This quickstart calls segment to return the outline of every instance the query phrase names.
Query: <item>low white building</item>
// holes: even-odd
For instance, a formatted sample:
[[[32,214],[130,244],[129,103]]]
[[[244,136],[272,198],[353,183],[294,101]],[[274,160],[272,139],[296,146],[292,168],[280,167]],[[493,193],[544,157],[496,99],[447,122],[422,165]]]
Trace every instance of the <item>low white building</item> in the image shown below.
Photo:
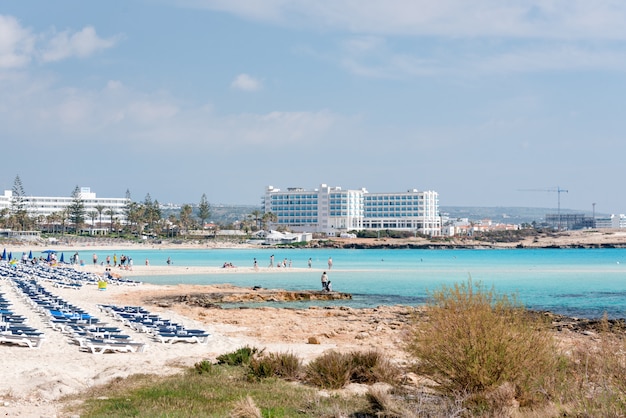
[[[85,222],[90,225],[101,223],[106,224],[110,223],[112,217],[120,222],[124,222],[126,218],[124,212],[124,208],[129,204],[129,199],[125,198],[100,198],[87,187],[80,187],[79,196],[84,205],[85,213]],[[54,213],[62,212],[74,203],[74,198],[70,196],[61,197],[39,196],[23,196],[22,198],[25,209],[30,217],[35,218],[42,216],[46,217]],[[11,209],[13,202],[13,192],[10,190],[5,190],[3,195],[0,195],[0,210],[5,209]],[[100,207],[104,208],[100,216],[96,209]],[[93,218],[91,214],[97,214]]]

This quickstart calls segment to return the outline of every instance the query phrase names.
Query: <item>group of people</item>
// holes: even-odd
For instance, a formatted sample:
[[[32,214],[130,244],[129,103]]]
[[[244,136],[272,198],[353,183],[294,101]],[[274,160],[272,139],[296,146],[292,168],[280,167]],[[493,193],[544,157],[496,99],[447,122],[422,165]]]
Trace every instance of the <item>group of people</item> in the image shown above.
[[[279,262],[275,264],[274,262],[276,257],[272,254],[270,257],[269,268],[273,268],[274,266],[279,267],[291,267],[292,263],[291,259],[286,258]],[[328,262],[328,270],[332,269],[333,261],[331,257],[329,257]],[[307,262],[308,268],[312,268],[312,262],[313,264],[312,258],[309,258]],[[256,258],[254,258],[254,265],[255,271],[258,267],[258,264]]]
[[[100,265],[105,265],[108,267],[118,267],[121,269],[132,270],[133,264],[133,259],[130,257],[122,254],[119,259],[119,265],[118,262],[118,258],[115,253],[113,256],[107,255],[104,262],[100,262]],[[82,260],[79,261],[79,255],[77,251],[72,257],[72,264],[83,264]],[[98,265],[98,255],[95,253],[93,253],[92,258],[93,265],[96,266]],[[148,265],[148,260],[146,260],[146,265]]]

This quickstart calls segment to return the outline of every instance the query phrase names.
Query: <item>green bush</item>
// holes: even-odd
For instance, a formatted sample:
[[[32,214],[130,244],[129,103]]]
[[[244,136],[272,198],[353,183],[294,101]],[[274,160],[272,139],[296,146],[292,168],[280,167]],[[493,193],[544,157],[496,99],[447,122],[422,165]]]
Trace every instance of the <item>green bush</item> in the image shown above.
[[[213,370],[213,365],[210,361],[204,360],[201,361],[196,363],[195,362],[194,367],[195,371],[199,374],[211,374]]]
[[[292,353],[281,353],[273,355],[274,359],[276,363],[276,372],[277,376],[282,378],[286,380],[290,380],[294,381],[299,379],[301,377],[302,369],[302,362],[300,358]]]
[[[351,356],[333,351],[331,351],[315,359],[308,364],[305,371],[307,381],[312,384],[319,387],[329,389],[338,389],[343,387],[349,383],[352,370],[352,365]]]
[[[252,357],[257,353],[258,353],[258,349],[254,347],[245,346],[240,348],[234,352],[223,354],[217,357],[218,364],[224,364],[232,366],[247,365],[249,364]]]
[[[451,395],[462,393],[468,394],[468,403],[480,408],[496,410],[502,406],[493,403],[513,403],[522,406],[534,406],[545,402],[553,389],[559,363],[555,342],[544,323],[536,315],[532,316],[511,298],[496,295],[493,290],[487,290],[480,284],[474,284],[470,278],[467,283],[459,284],[433,292],[426,320],[419,320],[412,326],[407,338],[407,351],[416,358],[419,373],[424,373],[437,383],[436,389]],[[502,393],[510,394],[515,399],[503,399]],[[502,390],[511,386],[513,390]]]
[[[290,380],[294,381],[300,378],[302,367],[302,362],[296,355],[289,353],[270,353],[266,355],[253,356],[250,361],[249,366],[250,377],[259,378],[278,377],[286,380]]]
[[[374,350],[364,352],[354,351],[350,353],[351,361],[351,371],[350,382],[369,384],[378,382],[395,383],[400,375],[398,368],[386,359],[380,351]]]
[[[394,383],[397,379],[399,375],[399,369],[382,357],[382,353],[373,350],[365,352],[354,351],[346,354],[331,351],[317,358],[308,364],[305,371],[306,380],[310,383],[323,388],[334,389],[342,388],[347,384],[352,382],[357,383],[370,384],[378,382]]]

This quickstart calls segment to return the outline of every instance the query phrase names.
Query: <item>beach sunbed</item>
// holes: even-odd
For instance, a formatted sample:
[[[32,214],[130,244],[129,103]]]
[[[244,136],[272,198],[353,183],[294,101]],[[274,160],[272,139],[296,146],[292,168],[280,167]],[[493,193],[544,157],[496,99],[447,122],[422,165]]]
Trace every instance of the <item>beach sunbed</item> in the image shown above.
[[[12,334],[0,334],[0,343],[8,343],[27,346],[30,348],[39,348],[43,342],[44,338],[43,336]]]
[[[81,349],[89,351],[94,354],[102,354],[106,352],[118,353],[123,352],[129,353],[144,352],[147,346],[143,343],[128,341],[119,341],[108,339],[77,338],[76,341],[78,342]]]

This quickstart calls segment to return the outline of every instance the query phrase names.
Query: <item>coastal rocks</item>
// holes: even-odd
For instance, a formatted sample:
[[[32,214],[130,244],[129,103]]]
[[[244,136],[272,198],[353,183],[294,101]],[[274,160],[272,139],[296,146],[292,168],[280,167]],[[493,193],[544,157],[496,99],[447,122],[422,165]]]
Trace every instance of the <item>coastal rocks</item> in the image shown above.
[[[220,304],[227,303],[252,303],[275,302],[301,301],[322,300],[348,300],[352,298],[352,294],[339,292],[309,291],[296,291],[274,290],[261,289],[255,290],[240,289],[227,292],[219,292],[188,294],[182,295],[164,296],[151,302],[163,307],[173,304],[183,304],[191,306],[197,306],[205,308],[221,308]]]
[[[601,332],[609,332],[617,334],[626,334],[626,321],[623,319],[596,319],[576,318],[559,315],[549,312],[542,312],[551,322],[553,328],[558,331],[569,331],[590,336],[594,336]]]

